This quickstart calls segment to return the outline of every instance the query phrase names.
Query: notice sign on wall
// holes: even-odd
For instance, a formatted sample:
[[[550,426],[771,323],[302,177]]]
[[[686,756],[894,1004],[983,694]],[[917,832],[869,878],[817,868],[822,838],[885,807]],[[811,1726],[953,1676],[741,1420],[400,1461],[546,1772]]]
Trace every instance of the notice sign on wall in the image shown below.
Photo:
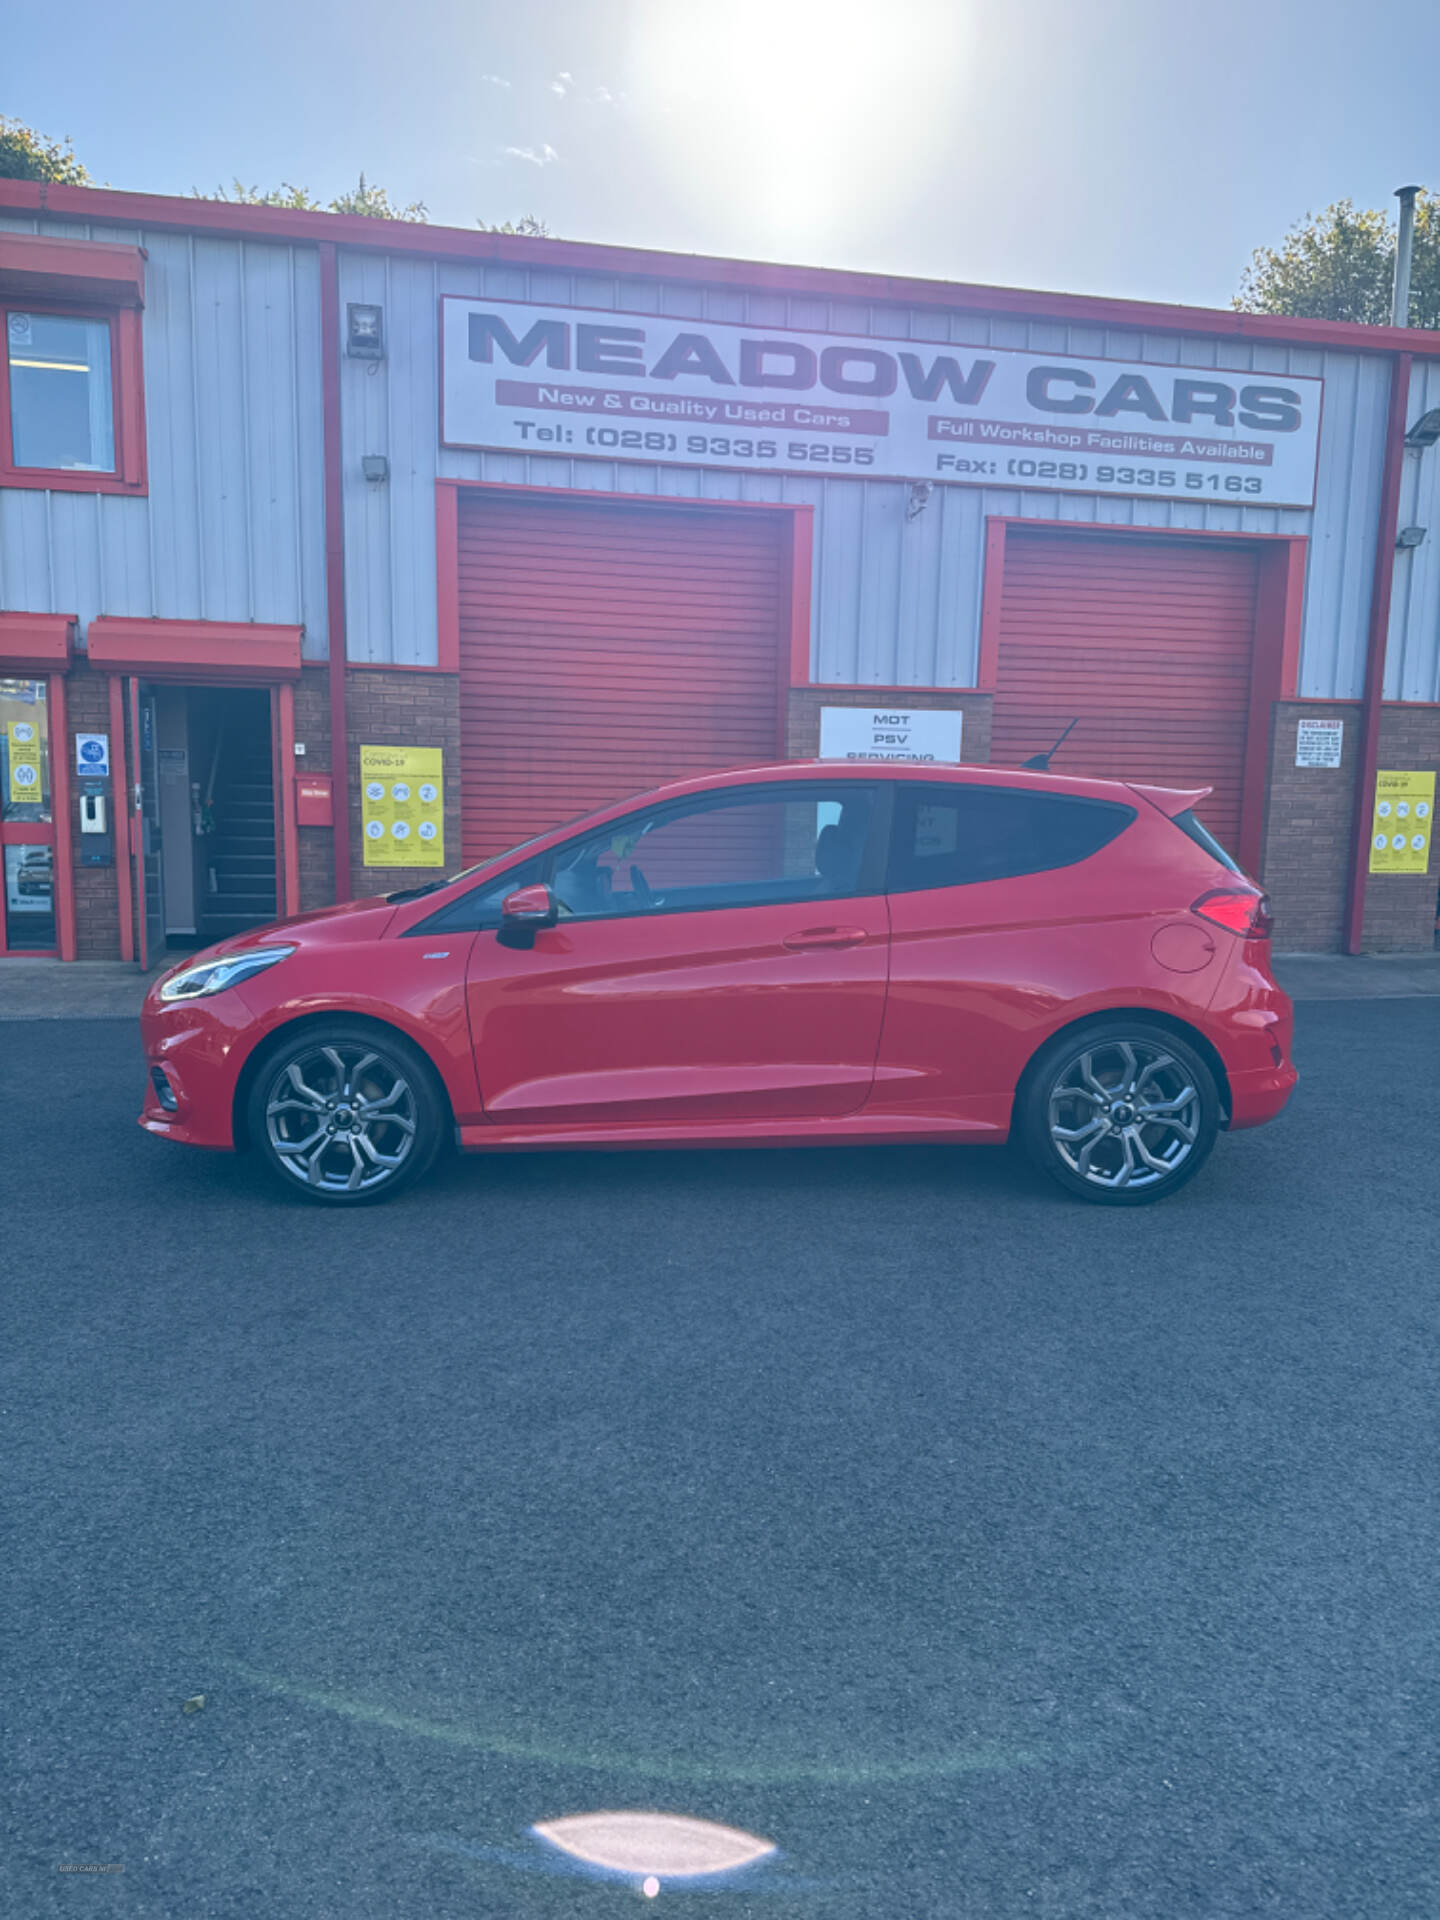
[[[441,439],[448,446],[681,465],[917,479],[981,486],[1299,506],[1313,503],[1323,381],[1306,377],[839,334],[444,296],[442,306]]]
[[[8,726],[9,799],[12,804],[37,804],[41,802],[43,787],[42,782],[40,736],[37,723],[27,720],[14,720]]]
[[[360,747],[364,865],[368,867],[440,867],[444,865],[443,752],[440,748]]]
[[[820,716],[820,758],[853,761],[918,761],[958,765],[961,755],[963,712],[872,706],[856,707],[824,706]]]
[[[1340,768],[1342,760],[1344,722],[1340,720],[1316,720],[1302,719],[1298,722],[1295,759],[1296,767],[1327,768]]]
[[[76,772],[81,777],[108,777],[110,772],[108,744],[108,735],[91,733],[76,733],[75,740]]]
[[[1420,875],[1427,873],[1433,830],[1436,777],[1434,772],[1381,771],[1377,772],[1369,872]]]

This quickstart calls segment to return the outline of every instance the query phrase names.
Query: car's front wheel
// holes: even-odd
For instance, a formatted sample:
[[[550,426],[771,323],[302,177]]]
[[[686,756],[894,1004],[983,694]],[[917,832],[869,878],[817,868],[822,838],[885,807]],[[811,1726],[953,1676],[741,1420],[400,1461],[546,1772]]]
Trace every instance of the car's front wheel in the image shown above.
[[[446,1110],[433,1068],[420,1051],[399,1035],[381,1033],[354,1022],[308,1028],[288,1045],[284,1041],[264,1060],[250,1090],[248,1116],[250,1141],[282,1185],[311,1200],[338,1205],[363,1204],[386,1198],[419,1179],[433,1163],[445,1136]]]
[[[1061,1037],[1041,1054],[1027,1080],[1016,1121],[1019,1138],[1033,1161],[1069,1191],[1100,1204],[1137,1205],[1165,1198],[1193,1178],[1212,1151],[1220,1123],[1220,1103],[1214,1076],[1199,1053],[1171,1030],[1136,1019],[1113,1018],[1096,1021]]]

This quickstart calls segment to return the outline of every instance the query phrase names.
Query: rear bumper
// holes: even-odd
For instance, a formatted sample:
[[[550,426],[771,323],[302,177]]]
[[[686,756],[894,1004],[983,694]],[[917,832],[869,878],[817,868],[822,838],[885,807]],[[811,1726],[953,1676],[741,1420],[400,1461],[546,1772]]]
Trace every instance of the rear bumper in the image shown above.
[[[1262,1125],[1275,1118],[1283,1111],[1297,1082],[1298,1073],[1288,1060],[1281,1066],[1230,1075],[1231,1109],[1228,1130],[1233,1132]]]

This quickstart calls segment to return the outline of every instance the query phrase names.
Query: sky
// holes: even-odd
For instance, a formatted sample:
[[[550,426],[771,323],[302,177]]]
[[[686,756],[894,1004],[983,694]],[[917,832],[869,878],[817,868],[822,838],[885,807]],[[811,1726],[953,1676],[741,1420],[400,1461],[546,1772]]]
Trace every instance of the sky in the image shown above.
[[[232,9],[168,0],[68,0],[64,8],[18,7],[9,13],[0,52],[0,111],[73,143],[97,182],[170,195],[227,182],[302,184],[326,200],[364,173],[398,201],[424,200],[432,221],[462,227],[536,214],[559,236],[614,244],[1226,307],[1253,250],[1338,198],[1386,207],[1400,184],[1440,185],[1440,118],[1433,109],[1440,17],[1435,0],[1207,0],[1202,8],[1170,0],[447,0],[260,0]]]

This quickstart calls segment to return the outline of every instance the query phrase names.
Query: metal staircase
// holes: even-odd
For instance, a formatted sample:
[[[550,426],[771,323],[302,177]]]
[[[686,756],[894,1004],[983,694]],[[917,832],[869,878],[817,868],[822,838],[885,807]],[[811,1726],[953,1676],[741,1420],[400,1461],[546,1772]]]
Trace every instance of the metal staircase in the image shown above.
[[[207,837],[206,862],[213,877],[204,901],[204,932],[207,940],[219,940],[277,917],[275,824],[269,731],[262,718],[257,726],[243,708],[233,716],[227,713],[219,748],[220,764],[213,797],[214,834]]]

